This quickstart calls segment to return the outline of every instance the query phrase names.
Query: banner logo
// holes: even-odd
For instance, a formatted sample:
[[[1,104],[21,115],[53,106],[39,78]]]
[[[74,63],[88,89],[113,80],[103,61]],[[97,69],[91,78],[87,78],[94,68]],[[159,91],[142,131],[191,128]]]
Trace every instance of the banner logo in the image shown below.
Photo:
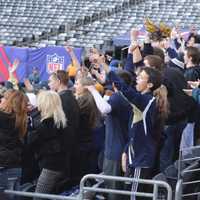
[[[52,73],[58,70],[63,70],[64,68],[64,56],[58,56],[56,53],[52,55],[47,55],[47,73],[51,74]]]

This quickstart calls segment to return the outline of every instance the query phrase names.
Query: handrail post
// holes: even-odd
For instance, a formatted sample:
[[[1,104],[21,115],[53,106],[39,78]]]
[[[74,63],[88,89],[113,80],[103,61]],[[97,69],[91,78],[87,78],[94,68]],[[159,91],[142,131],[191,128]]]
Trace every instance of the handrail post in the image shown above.
[[[175,196],[175,200],[181,200],[182,194],[182,184],[183,182],[181,178],[177,183],[176,185]]]

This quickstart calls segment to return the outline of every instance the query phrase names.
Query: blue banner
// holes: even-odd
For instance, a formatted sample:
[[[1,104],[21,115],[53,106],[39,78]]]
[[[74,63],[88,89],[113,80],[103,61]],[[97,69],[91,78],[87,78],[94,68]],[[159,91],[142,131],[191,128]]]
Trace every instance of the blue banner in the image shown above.
[[[27,63],[28,67],[28,73],[30,74],[33,68],[36,67],[38,68],[40,72],[40,76],[41,80],[47,80],[50,74],[54,71],[61,69],[65,70],[67,67],[71,62],[70,56],[68,54],[65,49],[66,48],[60,47],[49,47],[47,48],[33,49],[29,49],[28,52],[28,59]],[[81,60],[81,56],[82,50],[81,48],[75,48],[74,51],[79,61]]]
[[[36,49],[27,48],[7,47],[0,46],[0,82],[8,80],[9,76],[9,68],[12,68],[13,64],[16,59],[20,62],[16,70],[13,74],[17,78],[20,83],[32,73],[33,68],[37,67],[39,71],[40,75],[40,80],[43,81],[48,79],[49,75],[50,74],[54,71],[61,69],[66,70],[67,66],[71,63],[71,59],[64,47],[48,47]],[[80,63],[81,60],[82,48],[74,48],[74,51]]]
[[[18,59],[19,61],[19,65],[16,71],[14,74],[18,79],[22,79],[26,77],[27,77],[27,64],[26,66],[27,60],[27,48],[6,47],[5,47],[1,46],[0,49],[0,81],[4,81],[8,80],[9,76],[9,70],[8,72],[9,67],[12,67],[12,63],[13,65],[15,59]]]

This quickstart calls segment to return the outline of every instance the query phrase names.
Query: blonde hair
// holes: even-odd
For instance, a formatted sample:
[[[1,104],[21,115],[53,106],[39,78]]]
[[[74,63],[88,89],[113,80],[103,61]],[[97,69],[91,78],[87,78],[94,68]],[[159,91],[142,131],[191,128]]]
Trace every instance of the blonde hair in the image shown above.
[[[54,121],[55,126],[58,128],[65,128],[66,126],[66,121],[67,121],[63,110],[61,100],[59,96],[56,92],[52,91],[41,91],[38,95],[37,99],[37,103],[38,109],[41,113],[41,121],[43,121],[45,119],[50,118],[52,117]]]

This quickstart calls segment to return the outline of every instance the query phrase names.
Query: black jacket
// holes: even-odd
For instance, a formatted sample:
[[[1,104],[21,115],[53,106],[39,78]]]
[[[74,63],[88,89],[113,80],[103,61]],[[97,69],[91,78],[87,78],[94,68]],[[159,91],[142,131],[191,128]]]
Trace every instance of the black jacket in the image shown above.
[[[187,88],[187,83],[185,79],[183,74],[179,70],[174,68],[166,67],[163,74],[163,84],[167,87],[168,93],[168,98],[170,106],[170,112],[168,118],[166,122],[167,125],[173,125],[181,121],[186,120],[190,117],[190,113],[194,112],[196,108],[196,104],[193,98],[187,95],[183,92],[183,89]]]
[[[20,167],[21,165],[21,158],[23,147],[23,145],[20,139],[19,138],[19,132],[15,127],[15,117],[11,114],[10,114],[0,111],[0,167],[5,167],[9,168]]]
[[[57,171],[63,171],[65,167],[64,162],[65,164],[65,152],[64,148],[63,139],[64,129],[58,129],[54,124],[53,118],[49,118],[44,120],[43,120],[35,132],[31,132],[33,133],[29,136],[29,144],[34,151],[38,161],[41,169],[43,169],[43,168],[52,170]]]
[[[22,174],[21,181],[22,185],[24,183],[31,182],[34,180],[39,176],[40,172],[37,160],[35,158],[34,154],[34,150],[30,147],[29,142],[29,140],[33,137],[31,137],[34,133],[36,129],[40,126],[41,122],[41,118],[40,113],[37,109],[38,108],[35,108],[28,112],[28,128],[27,133],[24,139],[24,148],[22,156]]]
[[[70,179],[75,179],[79,181],[80,177],[79,176],[80,158],[79,151],[79,141],[80,121],[80,109],[76,99],[71,90],[64,90],[59,93],[62,103],[63,110],[67,119],[67,127],[65,128],[65,132],[67,133],[63,139],[65,143],[66,151],[67,151],[66,158],[66,167],[65,169],[66,177],[70,177]]]
[[[70,128],[71,133],[75,140],[77,141],[78,133],[79,129],[80,117],[80,111],[79,106],[71,90],[65,90],[59,93],[61,99],[63,110],[67,119],[67,124],[68,128]]]

